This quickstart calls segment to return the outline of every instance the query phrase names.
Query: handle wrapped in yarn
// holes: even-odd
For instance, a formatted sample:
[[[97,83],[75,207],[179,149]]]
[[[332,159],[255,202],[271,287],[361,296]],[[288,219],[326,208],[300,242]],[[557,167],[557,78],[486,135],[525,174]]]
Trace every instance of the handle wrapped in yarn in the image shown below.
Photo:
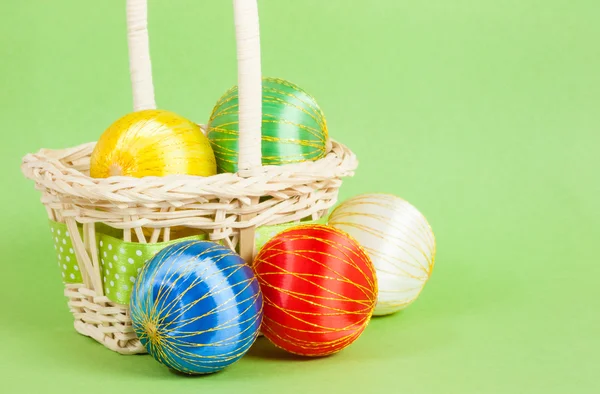
[[[262,93],[262,84],[258,9],[256,0],[233,0],[236,30],[238,70],[239,124],[239,169],[248,169],[261,166],[261,159]]]
[[[156,108],[149,50],[149,45],[147,25],[147,0],[127,0],[127,20],[128,42],[130,66],[130,74],[132,87],[134,111]]]
[[[261,75],[259,24],[257,0],[233,0],[236,34],[238,69],[239,101],[239,126],[240,130],[239,149],[239,168],[244,171],[261,165],[262,86]],[[156,108],[152,78],[152,72],[150,56],[147,23],[147,0],[127,0],[127,17],[130,70],[133,94],[134,110],[152,109]]]

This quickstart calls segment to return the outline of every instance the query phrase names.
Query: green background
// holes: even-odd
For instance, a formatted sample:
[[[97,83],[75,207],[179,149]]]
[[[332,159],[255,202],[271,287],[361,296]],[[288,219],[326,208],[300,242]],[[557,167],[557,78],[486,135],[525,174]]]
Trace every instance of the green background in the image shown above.
[[[600,112],[600,3],[596,0],[433,0],[424,2],[400,0],[260,0],[264,75],[287,78],[315,95],[326,114],[332,136],[350,146],[362,161],[355,177],[344,184],[341,199],[363,192],[390,192],[409,200],[427,216],[438,239],[437,265],[419,300],[403,313],[373,320],[364,335],[352,346],[334,357],[306,360],[283,354],[261,339],[241,362],[214,376],[188,379],[171,373],[148,356],[119,356],[75,332],[62,290],[45,214],[32,183],[24,179],[19,170],[20,157],[41,147],[62,148],[95,140],[110,123],[131,109],[125,29],[124,0],[86,1],[3,0],[0,4],[0,94],[2,187],[2,245],[0,284],[0,375],[5,392],[47,392],[124,393],[135,390],[157,393],[270,393],[365,392],[416,393],[597,393],[600,350],[599,176]],[[236,69],[231,1],[150,0],[151,43],[158,105],[205,123],[216,100],[235,82]]]

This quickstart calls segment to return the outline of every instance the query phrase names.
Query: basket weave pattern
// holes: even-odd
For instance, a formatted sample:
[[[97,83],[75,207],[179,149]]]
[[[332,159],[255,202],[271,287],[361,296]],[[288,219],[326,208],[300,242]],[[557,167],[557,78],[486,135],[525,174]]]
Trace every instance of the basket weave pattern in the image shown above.
[[[94,291],[89,289],[82,284],[66,284],[64,293],[68,300],[68,306],[75,319],[74,327],[80,334],[91,337],[111,350],[124,354],[131,354],[146,353],[145,349],[137,338],[133,329],[127,306],[112,303],[106,296],[98,296]]]
[[[233,0],[238,56],[239,114],[239,171],[207,177],[180,175],[141,178],[121,177],[94,179],[89,176],[90,156],[96,143],[90,143],[63,150],[43,150],[23,157],[22,169],[25,176],[34,180],[50,220],[66,224],[83,282],[79,284],[66,284],[65,294],[74,317],[76,331],[93,338],[110,349],[123,354],[146,352],[133,331],[128,306],[115,303],[105,296],[100,256],[96,242],[96,223],[103,223],[121,231],[125,242],[154,243],[174,239],[172,232],[179,228],[195,229],[238,252],[247,261],[253,258],[255,229],[259,226],[298,222],[303,219],[319,219],[335,204],[342,177],[352,175],[357,165],[356,156],[342,144],[332,141],[327,155],[320,160],[280,166],[261,166],[261,111],[262,95],[257,0]],[[147,0],[127,0],[127,8],[130,67],[135,110],[155,108],[147,30]]]
[[[327,156],[318,161],[280,166],[265,166],[233,174],[222,174],[210,177],[179,176],[138,178],[120,177],[97,179],[88,177],[90,158],[95,142],[64,150],[45,150],[25,156],[22,167],[25,176],[35,181],[50,219],[67,224],[85,284],[66,285],[65,295],[69,298],[69,306],[75,318],[75,327],[79,333],[92,337],[112,350],[122,353],[139,353],[144,351],[132,330],[127,306],[113,303],[103,293],[98,252],[95,243],[95,223],[100,222],[122,230],[124,241],[137,240],[142,243],[169,241],[172,227],[181,226],[205,230],[211,240],[220,241],[234,250],[238,245],[241,231],[254,229],[259,226],[293,222],[305,218],[319,219],[335,204],[342,177],[351,175],[357,164],[355,155],[341,144],[333,142],[332,149]],[[78,223],[83,224],[83,240],[76,229]],[[271,197],[259,203],[258,197]]]

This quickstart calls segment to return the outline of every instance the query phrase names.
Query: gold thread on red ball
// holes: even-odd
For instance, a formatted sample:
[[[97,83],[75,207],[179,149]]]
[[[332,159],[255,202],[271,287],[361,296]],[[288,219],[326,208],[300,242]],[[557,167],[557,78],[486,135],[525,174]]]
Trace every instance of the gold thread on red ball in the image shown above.
[[[377,298],[377,283],[374,267],[368,255],[356,241],[343,231],[322,225],[302,225],[281,232],[263,247],[254,261],[254,267],[264,296],[264,317],[262,331],[275,345],[289,352],[309,356],[322,356],[335,353],[345,348],[359,337],[370,320]]]

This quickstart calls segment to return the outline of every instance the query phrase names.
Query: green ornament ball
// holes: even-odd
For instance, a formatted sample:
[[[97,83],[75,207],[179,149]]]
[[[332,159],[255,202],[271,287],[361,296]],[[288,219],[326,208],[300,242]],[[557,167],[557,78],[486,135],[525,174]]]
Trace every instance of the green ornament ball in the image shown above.
[[[318,160],[326,155],[329,147],[327,124],[323,113],[313,97],[296,85],[285,80],[274,78],[262,78],[262,165],[280,165]],[[238,100],[238,87],[235,86],[224,94],[215,105],[209,121],[207,134],[215,155],[218,173],[230,172],[238,172],[238,141],[239,137]]]

